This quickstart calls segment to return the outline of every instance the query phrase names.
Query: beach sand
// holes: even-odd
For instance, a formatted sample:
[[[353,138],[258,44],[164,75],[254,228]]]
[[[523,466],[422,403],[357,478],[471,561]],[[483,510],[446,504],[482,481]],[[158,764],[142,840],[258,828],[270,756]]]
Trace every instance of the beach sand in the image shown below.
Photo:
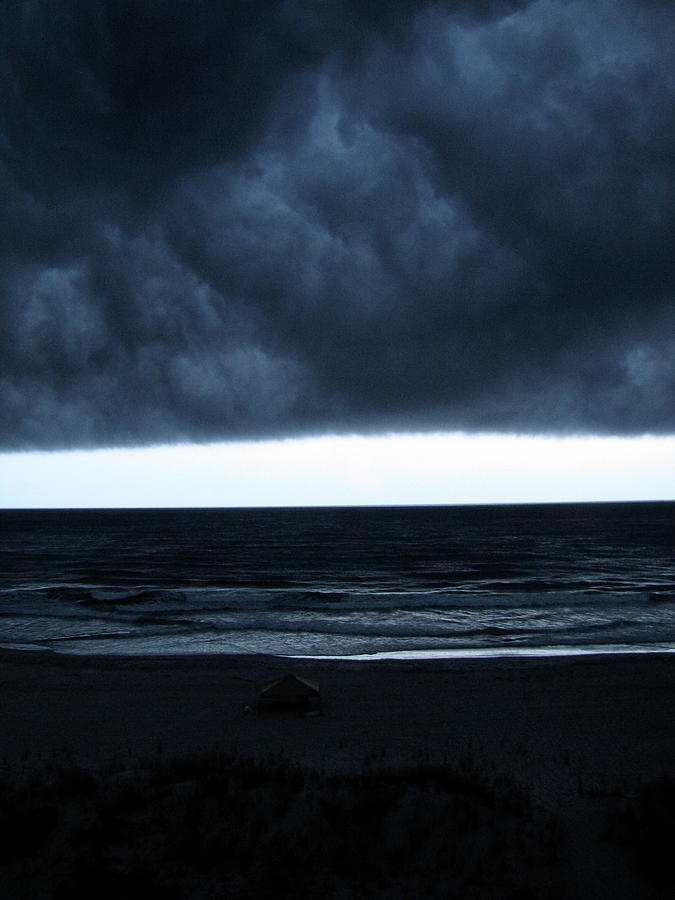
[[[6,777],[19,777],[45,765],[132,768],[141,761],[222,753],[285,760],[328,773],[349,773],[430,765],[455,766],[467,761],[490,778],[508,777],[523,787],[534,806],[559,821],[566,834],[560,896],[609,897],[673,896],[643,878],[627,848],[603,838],[610,811],[634,802],[642,786],[675,775],[675,723],[672,712],[675,689],[675,655],[582,656],[561,658],[347,662],[235,656],[91,657],[5,650],[0,651],[0,764]],[[292,671],[320,685],[325,713],[317,718],[254,715],[243,710],[255,697],[256,685]]]

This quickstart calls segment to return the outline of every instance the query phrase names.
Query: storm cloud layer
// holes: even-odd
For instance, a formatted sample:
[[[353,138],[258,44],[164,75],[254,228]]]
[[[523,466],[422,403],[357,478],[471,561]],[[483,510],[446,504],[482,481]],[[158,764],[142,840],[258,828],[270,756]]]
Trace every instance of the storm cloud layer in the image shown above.
[[[675,433],[675,7],[669,2],[629,0],[377,4],[363,0],[225,2],[217,0],[4,0],[0,14],[0,444],[3,449],[111,446],[323,433],[450,429],[613,434]]]

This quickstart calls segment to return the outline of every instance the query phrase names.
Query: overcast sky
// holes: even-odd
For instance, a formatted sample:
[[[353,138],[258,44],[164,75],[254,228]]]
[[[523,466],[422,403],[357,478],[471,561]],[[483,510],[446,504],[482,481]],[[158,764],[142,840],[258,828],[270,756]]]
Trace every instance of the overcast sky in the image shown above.
[[[675,435],[675,5],[669,0],[439,2],[147,0],[2,0],[0,21],[0,451],[82,449],[330,434],[445,431],[602,435]]]

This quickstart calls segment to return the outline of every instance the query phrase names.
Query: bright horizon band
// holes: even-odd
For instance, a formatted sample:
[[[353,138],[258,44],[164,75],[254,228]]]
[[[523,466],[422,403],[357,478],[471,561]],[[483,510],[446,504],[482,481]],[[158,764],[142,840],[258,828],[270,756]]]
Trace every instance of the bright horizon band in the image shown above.
[[[401,505],[648,500],[675,499],[675,437],[564,437],[453,433],[449,434],[394,434],[382,436],[335,436],[285,440],[84,451],[10,453],[0,455],[0,508],[200,507]]]

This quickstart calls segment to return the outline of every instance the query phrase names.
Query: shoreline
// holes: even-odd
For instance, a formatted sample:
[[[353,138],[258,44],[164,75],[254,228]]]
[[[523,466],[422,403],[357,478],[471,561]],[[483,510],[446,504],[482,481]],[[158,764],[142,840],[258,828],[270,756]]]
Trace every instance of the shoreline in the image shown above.
[[[85,661],[92,664],[98,661],[122,665],[142,661],[145,665],[155,661],[164,663],[182,661],[186,664],[213,665],[219,663],[247,665],[253,663],[313,665],[353,664],[366,667],[370,664],[440,666],[449,665],[474,664],[478,667],[503,663],[509,665],[547,663],[571,664],[600,659],[608,661],[634,657],[638,658],[675,659],[675,646],[668,644],[650,646],[608,645],[581,647],[554,646],[550,647],[437,649],[377,651],[372,653],[322,655],[213,651],[180,651],[156,653],[119,652],[95,653],[56,649],[50,646],[16,645],[6,642],[0,644],[0,668],[7,662],[18,658],[65,660],[75,663]]]
[[[180,650],[153,653],[147,652],[124,652],[116,651],[93,653],[59,649],[53,646],[25,645],[2,642],[0,646],[0,652],[50,654],[75,658],[108,659],[175,659],[179,658],[264,659],[322,662],[348,662],[371,663],[404,661],[409,662],[439,662],[444,660],[453,661],[516,659],[524,660],[627,656],[665,656],[675,653],[675,645],[668,642],[661,642],[650,645],[611,644],[607,645],[551,645],[545,646],[437,648],[406,650],[389,650],[350,654],[297,654],[234,652],[225,650],[201,651]]]

